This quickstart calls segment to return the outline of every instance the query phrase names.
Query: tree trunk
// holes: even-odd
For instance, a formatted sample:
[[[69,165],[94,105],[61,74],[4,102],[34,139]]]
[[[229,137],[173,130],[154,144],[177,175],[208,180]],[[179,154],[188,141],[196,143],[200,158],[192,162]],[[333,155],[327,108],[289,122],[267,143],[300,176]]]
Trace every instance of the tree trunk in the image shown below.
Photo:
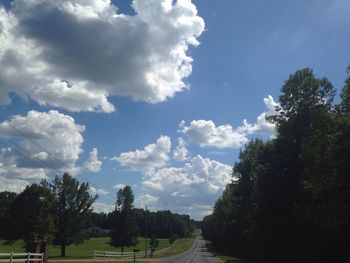
[[[65,253],[66,245],[65,244],[61,244],[61,257],[65,257]]]
[[[44,241],[44,258],[43,262],[46,263],[48,263],[48,245],[47,241]]]

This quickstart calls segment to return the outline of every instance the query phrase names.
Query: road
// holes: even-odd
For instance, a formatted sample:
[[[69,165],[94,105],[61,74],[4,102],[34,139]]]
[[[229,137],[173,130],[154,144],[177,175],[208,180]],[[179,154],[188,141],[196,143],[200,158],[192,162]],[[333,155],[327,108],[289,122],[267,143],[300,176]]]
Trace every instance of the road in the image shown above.
[[[205,245],[205,241],[200,234],[195,241],[193,247],[189,250],[179,255],[165,259],[156,262],[159,263],[222,263],[222,261],[221,261],[215,257],[209,252],[208,253],[207,249]]]

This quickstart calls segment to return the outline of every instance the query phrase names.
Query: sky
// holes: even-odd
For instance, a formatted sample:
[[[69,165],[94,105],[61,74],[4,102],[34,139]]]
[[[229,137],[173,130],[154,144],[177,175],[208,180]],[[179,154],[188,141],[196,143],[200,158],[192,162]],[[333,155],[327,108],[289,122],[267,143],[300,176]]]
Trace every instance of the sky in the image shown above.
[[[211,213],[216,200],[232,179],[232,168],[245,144],[256,137],[267,141],[276,135],[274,124],[267,122],[265,116],[274,115],[283,82],[298,69],[311,67],[317,77],[327,77],[338,91],[342,89],[350,59],[350,0],[299,0],[287,1],[269,0],[265,1],[253,0],[242,1],[230,0],[112,0],[0,0],[0,191],[22,191],[26,185],[69,172],[80,181],[90,183],[91,193],[100,195],[93,208],[98,212],[113,211],[117,191],[126,185],[131,185],[135,196],[135,206],[152,210],[167,210],[191,215],[195,220]]]

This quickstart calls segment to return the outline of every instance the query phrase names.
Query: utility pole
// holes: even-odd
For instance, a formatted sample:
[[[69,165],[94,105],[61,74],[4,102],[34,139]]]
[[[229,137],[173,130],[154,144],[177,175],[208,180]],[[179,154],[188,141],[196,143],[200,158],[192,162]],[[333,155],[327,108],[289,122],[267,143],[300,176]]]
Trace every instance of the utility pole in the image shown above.
[[[148,239],[147,241],[148,233],[148,218],[147,207],[146,205],[145,216],[145,258],[147,258],[147,251]]]

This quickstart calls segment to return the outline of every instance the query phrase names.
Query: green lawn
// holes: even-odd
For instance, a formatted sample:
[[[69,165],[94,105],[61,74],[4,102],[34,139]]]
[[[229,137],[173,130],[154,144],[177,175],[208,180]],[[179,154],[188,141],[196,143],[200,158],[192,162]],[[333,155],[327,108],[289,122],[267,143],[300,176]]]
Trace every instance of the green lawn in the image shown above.
[[[168,249],[163,252],[160,253],[155,256],[157,258],[167,257],[175,255],[186,251],[191,248],[195,239],[196,238],[191,238],[189,239],[179,239],[173,244],[172,248]]]
[[[110,251],[121,251],[121,249],[110,246],[109,243],[110,237],[102,237],[100,238],[91,238],[87,240],[83,243],[79,245],[72,245],[66,247],[66,258],[91,258],[93,255],[93,250]],[[23,248],[23,241],[17,241],[11,245],[5,244],[3,240],[0,240],[0,253],[17,252],[25,252]],[[49,258],[60,258],[60,247],[49,246]],[[145,247],[145,239],[141,237],[137,240],[139,241],[136,247],[128,247],[130,248],[125,247],[123,251],[131,251],[135,248],[140,249],[140,251],[143,251]],[[159,245],[158,249],[162,249],[168,247],[168,239],[159,239]]]

